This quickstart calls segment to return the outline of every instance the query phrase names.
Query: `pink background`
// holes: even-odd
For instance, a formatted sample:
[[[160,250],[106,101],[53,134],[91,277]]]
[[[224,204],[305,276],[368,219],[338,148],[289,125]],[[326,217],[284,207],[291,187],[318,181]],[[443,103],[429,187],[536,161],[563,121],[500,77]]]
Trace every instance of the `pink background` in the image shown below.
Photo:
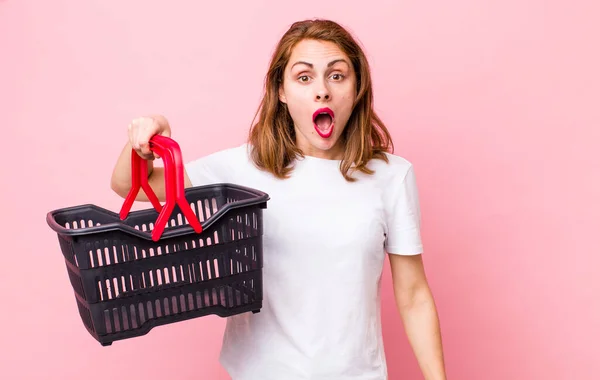
[[[346,1],[241,1],[233,2],[152,1],[0,0],[0,94],[3,141],[2,185],[3,225],[2,262],[0,266],[0,377],[4,379],[229,379],[217,361],[224,320],[213,316],[155,329],[148,335],[103,348],[85,331],[79,316],[55,235],[45,223],[45,213],[51,209],[91,202],[117,211],[122,202],[108,187],[114,161],[126,140],[126,126],[131,118],[148,113],[167,114],[187,160],[243,142],[262,90],[263,76],[275,43],[291,22],[302,18],[330,17],[349,27],[364,45],[373,68],[377,110],[390,127],[399,153],[415,163],[421,192],[427,270],[441,316],[449,378],[466,380],[599,379],[600,306],[598,301],[600,254],[600,147],[600,29],[597,22],[600,7],[596,1],[505,0],[407,1],[350,2]],[[421,378],[396,312],[387,265],[384,277],[383,323],[391,380]]]

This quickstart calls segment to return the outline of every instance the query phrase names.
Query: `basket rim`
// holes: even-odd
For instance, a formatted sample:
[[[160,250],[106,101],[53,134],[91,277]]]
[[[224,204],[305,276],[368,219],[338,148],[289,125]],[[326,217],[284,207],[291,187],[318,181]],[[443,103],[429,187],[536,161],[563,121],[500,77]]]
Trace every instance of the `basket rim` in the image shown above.
[[[50,228],[62,236],[79,236],[103,233],[113,231],[119,231],[151,241],[152,241],[151,231],[143,231],[123,223],[128,219],[132,217],[147,214],[156,214],[155,208],[148,208],[130,212],[125,220],[121,220],[118,213],[90,203],[60,208],[49,211],[46,215],[46,221]],[[244,207],[265,203],[270,200],[269,194],[253,188],[229,183],[217,183],[192,187],[184,189],[186,193],[201,189],[204,190],[209,189],[216,190],[231,189],[244,191],[253,195],[253,198],[231,202],[226,204],[220,209],[203,222],[201,224],[203,232],[231,210]],[[92,209],[117,219],[118,221],[97,226],[70,229],[62,226],[56,220],[56,216],[62,213],[75,211],[84,209]],[[161,240],[191,234],[197,234],[193,228],[188,224],[171,229],[165,230],[161,236]]]

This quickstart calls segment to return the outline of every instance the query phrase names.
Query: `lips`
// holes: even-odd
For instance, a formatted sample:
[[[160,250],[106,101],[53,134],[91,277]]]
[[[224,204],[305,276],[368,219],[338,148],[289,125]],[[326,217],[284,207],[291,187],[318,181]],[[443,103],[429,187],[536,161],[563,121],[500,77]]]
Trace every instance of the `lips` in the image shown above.
[[[316,131],[321,137],[326,138],[331,137],[334,127],[334,113],[331,109],[326,107],[327,108],[321,108],[317,110],[313,113],[313,121],[314,127]]]

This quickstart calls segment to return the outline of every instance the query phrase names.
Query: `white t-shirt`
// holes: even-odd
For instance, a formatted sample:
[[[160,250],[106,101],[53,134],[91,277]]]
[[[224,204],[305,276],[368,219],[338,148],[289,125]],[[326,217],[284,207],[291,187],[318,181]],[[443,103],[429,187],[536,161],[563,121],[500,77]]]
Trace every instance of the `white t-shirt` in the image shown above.
[[[346,181],[339,170],[340,161],[308,157],[296,161],[291,178],[282,180],[256,168],[249,157],[249,145],[244,145],[220,151],[186,164],[186,171],[194,186],[226,182],[254,188],[269,194],[270,198],[263,215],[263,307],[259,313],[245,313],[227,318],[220,361],[233,380],[386,380],[387,374],[380,320],[380,282],[386,251],[391,254],[410,255],[421,254],[423,249],[420,232],[420,211],[415,175],[411,163],[399,156],[388,154],[390,163],[373,159],[368,166],[377,172],[373,175],[353,173],[358,180],[352,183]]]

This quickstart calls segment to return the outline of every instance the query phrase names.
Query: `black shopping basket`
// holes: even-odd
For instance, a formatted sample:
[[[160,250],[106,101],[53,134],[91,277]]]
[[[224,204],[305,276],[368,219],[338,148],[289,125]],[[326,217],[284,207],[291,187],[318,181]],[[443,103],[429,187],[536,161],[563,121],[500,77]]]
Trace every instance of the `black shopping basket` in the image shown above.
[[[168,137],[154,136],[151,140],[151,149],[159,154],[164,161],[165,173],[166,203],[162,205],[148,184],[146,162],[132,150],[132,187],[119,214],[91,204],[58,209],[47,213],[47,223],[57,234],[82,321],[92,336],[104,346],[109,345],[114,341],[147,334],[153,327],[211,314],[225,317],[246,312],[258,312],[262,306],[262,210],[267,207],[268,195],[258,190],[232,184],[223,183],[184,189],[183,164],[179,145]],[[129,212],[140,188],[144,190],[154,208]]]

